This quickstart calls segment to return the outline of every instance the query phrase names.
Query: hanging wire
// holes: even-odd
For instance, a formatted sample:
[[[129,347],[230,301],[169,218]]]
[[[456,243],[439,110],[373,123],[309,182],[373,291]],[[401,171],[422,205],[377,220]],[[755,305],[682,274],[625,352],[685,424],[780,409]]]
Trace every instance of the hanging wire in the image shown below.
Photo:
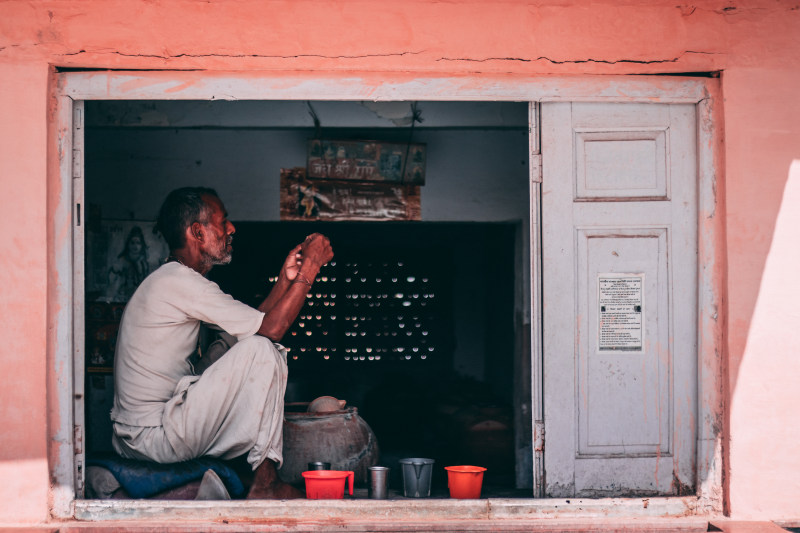
[[[410,129],[408,141],[407,142],[406,153],[403,161],[401,177],[401,184],[405,184],[405,178],[406,168],[410,150],[410,147],[412,143],[414,131],[414,127],[417,122],[421,123],[425,120],[421,116],[421,110],[417,106],[417,102],[412,102],[411,105],[412,121]]]
[[[318,139],[320,138],[321,128],[321,123],[319,118],[317,114],[310,101],[306,101],[307,106],[309,114],[312,118],[314,124],[315,132],[315,138]]]

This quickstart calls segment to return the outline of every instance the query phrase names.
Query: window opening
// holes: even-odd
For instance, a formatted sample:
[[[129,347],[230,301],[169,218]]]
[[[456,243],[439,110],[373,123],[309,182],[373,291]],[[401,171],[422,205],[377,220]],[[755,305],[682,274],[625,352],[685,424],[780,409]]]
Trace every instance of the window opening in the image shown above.
[[[131,225],[140,226],[152,259],[163,253],[148,226],[166,190],[192,183],[216,187],[237,226],[233,264],[213,269],[210,276],[235,298],[254,304],[264,297],[288,250],[313,230],[330,235],[337,258],[321,271],[301,315],[282,342],[289,348],[290,368],[286,402],[309,401],[319,395],[335,395],[356,406],[375,432],[381,446],[381,460],[398,476],[397,459],[412,456],[434,456],[437,465],[479,463],[490,468],[486,484],[494,486],[496,496],[531,496],[530,487],[517,488],[515,479],[514,420],[515,329],[516,285],[520,271],[520,213],[527,214],[527,104],[516,104],[520,126],[417,128],[414,137],[423,141],[438,140],[440,157],[453,161],[482,145],[509,144],[493,161],[489,147],[478,171],[451,167],[441,179],[429,174],[429,179],[451,181],[449,194],[423,193],[423,201],[433,201],[436,209],[448,194],[464,205],[449,216],[428,215],[433,221],[394,223],[333,222],[329,223],[280,222],[259,203],[272,197],[277,208],[277,194],[258,189],[258,208],[243,200],[254,185],[278,180],[278,175],[251,175],[263,159],[264,138],[277,133],[301,144],[282,166],[298,166],[291,158],[303,152],[312,128],[246,128],[241,125],[201,126],[204,112],[217,104],[231,111],[237,102],[142,103],[143,111],[187,122],[177,129],[124,123],[148,119],[118,111],[126,102],[87,102],[86,265],[90,265],[97,246],[111,248],[99,228],[117,223],[119,236],[132,234]],[[93,289],[87,272],[86,311],[87,455],[111,451],[108,415],[113,395],[113,347],[126,297],[110,298]],[[523,198],[519,210],[502,205],[482,223],[473,219],[480,210],[458,198],[465,179],[483,193],[512,188],[511,196]],[[355,138],[405,139],[407,131],[361,127],[330,129],[331,134]],[[447,493],[443,467],[436,469],[433,486]],[[175,180],[167,184],[156,183],[164,177],[150,175],[153,168]],[[179,108],[190,119],[177,119]]]

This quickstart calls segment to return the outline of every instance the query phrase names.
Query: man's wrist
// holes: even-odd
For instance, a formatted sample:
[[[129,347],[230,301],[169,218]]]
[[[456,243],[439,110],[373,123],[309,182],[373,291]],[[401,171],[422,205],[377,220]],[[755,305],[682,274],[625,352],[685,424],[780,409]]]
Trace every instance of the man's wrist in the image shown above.
[[[285,271],[282,269],[279,273],[276,280],[277,284],[290,284],[293,282],[289,278]]]
[[[307,278],[302,272],[298,272],[295,278],[292,282],[293,283],[301,283],[306,285],[310,288],[312,285],[312,281]]]

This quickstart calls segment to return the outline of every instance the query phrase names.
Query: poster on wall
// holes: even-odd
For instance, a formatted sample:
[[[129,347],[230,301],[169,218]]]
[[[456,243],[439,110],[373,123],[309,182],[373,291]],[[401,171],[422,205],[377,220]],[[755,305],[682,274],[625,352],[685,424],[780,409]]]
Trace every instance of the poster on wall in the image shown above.
[[[598,275],[598,298],[599,312],[598,341],[597,345],[599,351],[642,351],[644,340],[643,318],[644,312],[644,273],[628,274],[607,273]]]
[[[308,141],[307,170],[309,178],[328,179],[351,181],[369,181],[404,184],[425,185],[426,145],[421,143],[393,143],[374,141],[347,141],[314,139]]]
[[[86,238],[86,286],[87,300],[123,303],[128,301],[136,288],[145,277],[164,262],[169,253],[168,247],[160,234],[153,234],[154,221],[103,220],[87,231]]]
[[[305,168],[299,167],[291,169],[282,169],[280,183],[280,212],[281,220],[344,220],[359,221],[382,220],[421,220],[420,186],[367,182],[355,182],[336,180],[307,179]]]

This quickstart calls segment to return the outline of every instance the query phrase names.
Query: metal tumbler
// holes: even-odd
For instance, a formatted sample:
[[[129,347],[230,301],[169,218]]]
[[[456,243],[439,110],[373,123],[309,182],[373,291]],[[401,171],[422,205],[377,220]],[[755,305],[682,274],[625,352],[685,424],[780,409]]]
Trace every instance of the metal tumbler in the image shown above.
[[[389,467],[374,466],[369,468],[370,472],[369,499],[388,499],[388,491]]]
[[[316,461],[318,462],[308,462],[308,471],[323,470],[331,470],[331,463],[327,462],[322,462]]]

